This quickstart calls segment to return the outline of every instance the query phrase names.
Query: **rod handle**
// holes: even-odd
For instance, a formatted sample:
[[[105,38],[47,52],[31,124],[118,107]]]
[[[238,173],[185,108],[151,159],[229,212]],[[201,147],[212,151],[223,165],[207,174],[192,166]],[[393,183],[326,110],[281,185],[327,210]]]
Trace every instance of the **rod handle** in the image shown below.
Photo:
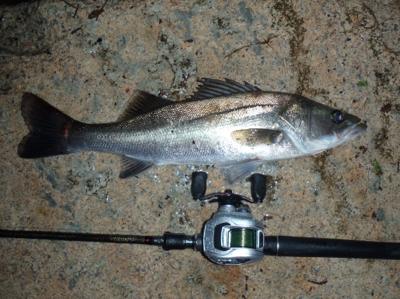
[[[373,259],[391,259],[396,260],[400,259],[400,243],[388,242],[379,242],[337,239],[315,238],[300,237],[280,236],[266,236],[264,244],[264,254],[267,255],[283,256],[302,257],[321,257],[344,258],[359,258],[364,259],[368,258]]]

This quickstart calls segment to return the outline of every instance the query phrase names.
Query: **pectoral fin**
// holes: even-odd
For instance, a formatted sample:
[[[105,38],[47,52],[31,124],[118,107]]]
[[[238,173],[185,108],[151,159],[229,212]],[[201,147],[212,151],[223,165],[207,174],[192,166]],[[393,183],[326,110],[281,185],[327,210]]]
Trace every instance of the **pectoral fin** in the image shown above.
[[[237,142],[244,145],[251,146],[255,146],[261,144],[268,144],[266,145],[278,143],[282,140],[283,136],[281,131],[265,129],[255,128],[248,128],[250,129],[236,130],[231,133],[232,138]]]
[[[128,178],[128,177],[136,175],[152,166],[153,164],[149,162],[139,160],[125,156],[121,156],[121,170],[119,176],[121,178]]]

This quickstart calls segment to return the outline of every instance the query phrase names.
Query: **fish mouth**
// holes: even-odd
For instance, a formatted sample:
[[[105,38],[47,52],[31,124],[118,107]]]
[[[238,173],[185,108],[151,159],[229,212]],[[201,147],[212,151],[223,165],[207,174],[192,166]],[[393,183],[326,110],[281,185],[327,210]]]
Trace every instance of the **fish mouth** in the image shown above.
[[[365,132],[367,128],[367,124],[365,122],[361,122],[360,120],[360,122],[353,125],[346,129],[343,133],[341,137],[344,141],[345,140],[353,139],[359,136]]]

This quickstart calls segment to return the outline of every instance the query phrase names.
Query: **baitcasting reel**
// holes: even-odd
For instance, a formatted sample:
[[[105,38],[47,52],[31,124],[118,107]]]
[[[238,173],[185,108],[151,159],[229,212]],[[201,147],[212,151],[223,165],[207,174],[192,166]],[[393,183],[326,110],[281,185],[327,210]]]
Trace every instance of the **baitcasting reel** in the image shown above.
[[[143,244],[159,246],[166,250],[191,248],[201,252],[212,262],[223,265],[234,265],[255,262],[261,259],[264,255],[302,257],[368,258],[373,259],[400,259],[400,243],[378,242],[296,237],[282,236],[265,236],[262,224],[253,217],[249,207],[246,203],[261,203],[266,194],[266,177],[259,174],[253,174],[250,178],[252,199],[233,193],[230,189],[222,192],[205,195],[206,189],[207,174],[203,172],[195,172],[192,176],[192,184],[191,189],[193,198],[204,203],[218,202],[218,209],[204,225],[202,233],[192,236],[167,232],[160,236],[119,235],[79,233],[35,231],[0,230],[0,238],[17,238],[97,242]]]
[[[223,192],[205,195],[206,189],[207,174],[204,172],[193,172],[192,177],[191,193],[194,199],[207,203],[218,202],[218,209],[208,221],[204,225],[202,235],[201,250],[206,257],[213,262],[219,264],[240,264],[258,261],[263,257],[264,241],[263,225],[252,216],[249,206],[244,202],[253,203],[257,203],[262,202],[266,194],[266,176],[259,174],[254,174],[247,180],[251,182],[251,188],[252,200],[242,195],[234,194],[230,189]]]

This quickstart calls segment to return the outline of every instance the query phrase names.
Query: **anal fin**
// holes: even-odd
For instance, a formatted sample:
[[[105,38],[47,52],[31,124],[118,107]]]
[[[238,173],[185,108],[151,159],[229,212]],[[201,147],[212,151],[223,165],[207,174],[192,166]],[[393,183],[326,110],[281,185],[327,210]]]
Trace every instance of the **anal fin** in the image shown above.
[[[119,176],[121,178],[128,178],[128,177],[136,175],[144,171],[153,165],[151,162],[143,161],[139,160],[126,156],[122,156],[121,159],[121,168]]]

